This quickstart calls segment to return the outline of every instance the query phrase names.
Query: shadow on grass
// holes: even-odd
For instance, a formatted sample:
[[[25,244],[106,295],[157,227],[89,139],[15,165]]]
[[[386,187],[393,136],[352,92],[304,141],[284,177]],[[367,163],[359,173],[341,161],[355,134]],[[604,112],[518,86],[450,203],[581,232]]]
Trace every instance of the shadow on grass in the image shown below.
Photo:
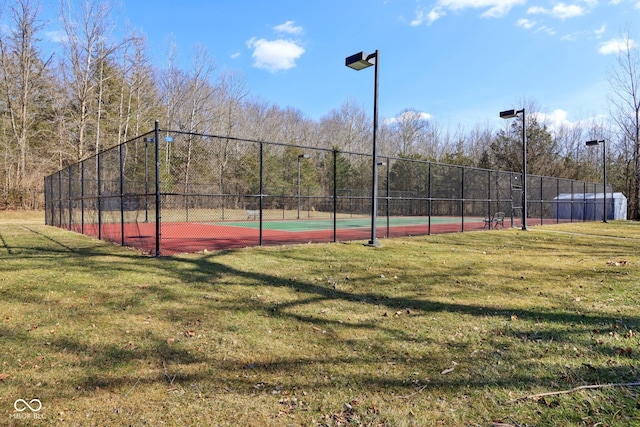
[[[106,308],[116,314],[120,308],[131,306],[137,310],[136,301],[152,294],[158,301],[174,301],[178,305],[170,311],[158,314],[176,323],[205,312],[231,313],[235,311],[250,311],[261,317],[314,327],[347,329],[356,339],[360,330],[377,331],[420,348],[434,344],[435,340],[424,335],[416,337],[410,328],[377,321],[351,322],[292,312],[294,308],[336,300],[376,307],[383,311],[410,310],[413,316],[424,319],[439,313],[452,313],[484,319],[498,318],[507,321],[515,312],[519,318],[560,326],[554,330],[540,332],[518,324],[503,324],[499,329],[488,332],[481,350],[458,367],[455,374],[426,379],[411,378],[408,373],[418,370],[439,373],[446,367],[434,365],[430,350],[416,350],[419,356],[395,354],[378,341],[364,343],[352,338],[341,338],[329,332],[325,340],[327,346],[339,344],[346,348],[337,355],[329,355],[319,348],[315,357],[296,356],[295,352],[279,355],[276,360],[261,361],[261,351],[257,348],[252,361],[226,356],[220,347],[213,353],[197,352],[169,345],[165,337],[149,336],[139,339],[142,344],[132,349],[124,343],[88,345],[82,337],[34,338],[18,329],[6,327],[0,330],[0,343],[17,345],[26,341],[34,348],[49,347],[54,354],[73,353],[82,359],[78,367],[88,369],[82,379],[62,380],[67,386],[117,389],[132,386],[131,375],[117,375],[118,369],[136,361],[145,362],[156,373],[136,379],[142,383],[204,382],[217,375],[215,391],[231,390],[248,394],[268,392],[277,387],[319,390],[345,386],[371,390],[384,390],[401,395],[421,390],[437,391],[446,388],[468,387],[482,389],[488,386],[523,388],[554,382],[579,385],[588,382],[607,382],[637,379],[638,371],[631,362],[628,366],[582,364],[579,368],[549,367],[547,378],[525,368],[532,363],[516,351],[509,351],[515,342],[528,342],[544,351],[542,343],[575,343],[607,357],[615,358],[618,349],[610,345],[593,345],[594,335],[609,333],[617,325],[623,323],[633,330],[640,324],[640,318],[546,309],[542,310],[437,301],[433,299],[389,296],[384,284],[376,285],[375,276],[357,280],[372,283],[363,291],[345,291],[326,284],[292,278],[284,278],[268,272],[253,272],[231,267],[222,260],[229,251],[203,256],[151,259],[102,244],[93,244],[78,248],[44,232],[29,230],[40,245],[16,245],[3,238],[2,243],[9,257],[29,259],[30,268],[49,268],[53,262],[70,271],[88,270],[101,274],[147,273],[194,287],[194,292],[207,293],[222,289],[231,276],[234,283],[291,290],[297,298],[282,302],[251,300],[217,302],[214,298],[191,298],[181,303],[180,297],[170,285],[148,284],[122,296],[112,296]],[[34,304],[52,304],[22,290],[1,289],[4,301],[24,302],[26,297],[34,298]],[[474,349],[467,343],[452,342],[449,346],[455,354],[473,355]],[[478,372],[477,366],[516,366],[515,371],[500,367],[494,374]],[[451,281],[450,273],[430,274],[429,282]],[[339,368],[349,371],[348,366],[360,366],[362,371],[343,375]],[[270,255],[296,257],[290,252],[284,251]],[[418,277],[425,275],[421,270],[406,275]],[[305,376],[295,377],[294,372],[306,372]],[[76,316],[87,316],[87,312],[80,310]],[[174,375],[169,370],[174,368],[180,372]],[[175,368],[193,365],[194,369]]]

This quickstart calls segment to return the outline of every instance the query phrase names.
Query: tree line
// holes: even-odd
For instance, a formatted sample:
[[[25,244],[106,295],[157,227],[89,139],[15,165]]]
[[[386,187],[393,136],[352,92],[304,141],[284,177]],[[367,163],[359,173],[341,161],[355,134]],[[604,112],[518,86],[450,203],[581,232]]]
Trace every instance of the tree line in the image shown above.
[[[317,120],[308,119],[300,110],[283,107],[253,96],[241,73],[218,69],[215,59],[204,46],[194,46],[190,67],[183,69],[176,64],[177,48],[170,48],[164,68],[151,64],[144,34],[126,30],[122,37],[115,38],[114,12],[107,1],[93,0],[78,2],[72,9],[69,2],[61,2],[58,12],[63,31],[59,50],[53,55],[45,56],[42,37],[44,25],[39,0],[8,0],[0,18],[9,24],[0,35],[0,208],[42,208],[43,177],[150,130],[155,120],[159,120],[163,128],[196,133],[276,142],[365,153],[370,152],[372,119],[363,107],[352,101],[346,101]],[[629,36],[627,46],[620,52],[609,76],[610,117],[550,127],[535,100],[520,100],[527,112],[528,172],[532,174],[602,182],[602,152],[585,146],[585,140],[606,139],[608,182],[629,198],[630,218],[640,219],[640,56]],[[522,120],[511,120],[497,131],[489,125],[470,128],[444,126],[408,107],[395,117],[381,120],[378,132],[379,155],[402,157],[499,170],[520,171],[522,167]],[[228,139],[219,139],[217,176],[223,177],[232,148]]]

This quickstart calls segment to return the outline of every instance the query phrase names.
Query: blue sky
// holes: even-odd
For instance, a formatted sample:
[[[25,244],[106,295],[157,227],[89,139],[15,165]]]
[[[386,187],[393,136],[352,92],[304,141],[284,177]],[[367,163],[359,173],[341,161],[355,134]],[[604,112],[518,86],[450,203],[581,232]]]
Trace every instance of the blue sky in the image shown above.
[[[460,123],[467,128],[497,122],[498,111],[514,108],[523,100],[533,100],[554,120],[574,121],[607,114],[607,71],[614,64],[616,48],[624,31],[640,18],[640,2],[625,0],[321,0],[157,0],[153,1],[121,0],[114,3],[118,22],[128,24],[147,35],[149,51],[155,66],[164,67],[169,45],[173,42],[177,47],[182,68],[187,69],[195,45],[204,45],[217,63],[219,69],[234,69],[244,76],[251,94],[271,103],[300,110],[307,117],[316,120],[350,100],[371,111],[373,102],[373,68],[357,72],[344,66],[345,57],[360,51],[380,51],[379,111],[382,118],[390,119],[406,108],[417,109],[444,126],[457,127]]]

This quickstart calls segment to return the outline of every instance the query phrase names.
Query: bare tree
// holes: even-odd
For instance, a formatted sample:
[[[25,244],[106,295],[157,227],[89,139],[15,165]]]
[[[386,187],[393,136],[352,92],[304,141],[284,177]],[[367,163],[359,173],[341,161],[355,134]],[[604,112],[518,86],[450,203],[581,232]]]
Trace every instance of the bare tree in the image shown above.
[[[77,14],[71,9],[71,5],[61,0],[60,7],[60,14],[65,34],[64,50],[66,59],[64,64],[65,84],[69,89],[70,103],[69,114],[73,123],[72,136],[78,161],[93,152],[88,152],[87,136],[91,129],[100,136],[95,122],[100,118],[99,95],[98,91],[104,82],[104,75],[100,73],[105,62],[116,48],[107,39],[113,26],[110,20],[111,9],[107,1],[97,0],[87,0],[82,3],[82,11]],[[94,152],[99,151],[99,140],[96,139]]]
[[[393,129],[395,134],[396,146],[397,152],[402,155],[410,155],[425,151],[428,144],[430,129],[429,118],[418,111],[414,109],[404,109],[393,121]]]
[[[38,161],[30,154],[43,138],[42,132],[47,128],[43,121],[43,112],[47,107],[46,102],[51,92],[48,88],[52,76],[48,74],[49,60],[42,60],[39,49],[37,33],[43,28],[42,22],[38,19],[39,7],[37,0],[18,0],[8,9],[14,25],[5,38],[0,38],[0,92],[2,96],[2,113],[6,123],[5,128],[6,145],[3,147],[5,164],[4,194],[14,192],[15,204],[24,205],[25,192],[39,185],[34,178],[38,175],[29,170],[30,162]]]
[[[216,97],[218,101],[216,105],[217,110],[213,115],[214,124],[213,125],[213,133],[222,135],[226,138],[218,140],[209,146],[209,150],[213,153],[213,157],[216,159],[214,168],[217,168],[217,184],[220,192],[224,192],[225,188],[225,177],[230,160],[239,151],[238,141],[231,137],[235,137],[244,112],[243,107],[243,100],[248,95],[248,91],[245,80],[240,74],[229,71],[223,71],[218,78],[218,82],[215,89],[217,94]]]
[[[323,141],[322,145],[327,148],[336,146],[346,151],[361,152],[369,152],[372,140],[371,134],[372,130],[371,121],[367,116],[362,107],[352,102],[346,102],[337,110],[333,110],[320,119],[320,125],[324,130]]]
[[[622,47],[618,53],[616,65],[609,72],[610,93],[609,97],[611,117],[619,129],[622,144],[628,147],[626,151],[630,152],[631,156],[633,191],[630,195],[630,217],[636,220],[640,219],[640,51],[628,32],[622,36]]]
[[[157,88],[154,81],[154,73],[148,57],[146,53],[146,38],[140,35],[134,35],[132,38],[134,53],[128,58],[129,67],[129,71],[127,79],[129,83],[129,99],[123,111],[122,116],[124,119],[124,127],[120,130],[124,140],[128,139],[131,123],[133,120],[133,127],[130,134],[138,135],[148,130],[154,118],[154,111],[157,111],[159,102],[157,92]]]
[[[172,41],[169,45],[169,50],[167,56],[167,68],[161,72],[159,83],[159,93],[164,111],[164,118],[165,126],[170,129],[178,128],[180,125],[179,109],[184,100],[186,89],[185,89],[187,77],[185,72],[179,69],[176,64],[177,58],[177,46]]]
[[[216,91],[212,83],[216,66],[215,62],[204,46],[196,46],[194,51],[192,71],[186,73],[175,66],[177,51],[172,44],[168,59],[168,68],[162,73],[160,94],[165,110],[167,128],[192,133],[210,133],[213,121],[211,118],[214,113]],[[196,150],[203,150],[201,138],[195,138],[190,134],[185,137],[185,146],[175,151],[174,156],[170,154],[170,144],[166,144],[166,150],[165,161],[167,170],[174,170],[175,175],[182,177],[183,184],[188,187],[198,167],[204,166],[195,162],[197,154]]]

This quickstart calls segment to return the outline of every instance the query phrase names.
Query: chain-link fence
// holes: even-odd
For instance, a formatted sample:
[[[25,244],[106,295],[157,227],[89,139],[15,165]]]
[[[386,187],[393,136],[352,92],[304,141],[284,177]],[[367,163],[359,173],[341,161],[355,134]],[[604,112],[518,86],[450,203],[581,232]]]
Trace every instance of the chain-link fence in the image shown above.
[[[136,248],[157,255],[262,245],[368,239],[372,234],[372,155],[235,138],[162,130],[157,127],[153,131],[75,164],[45,178],[46,223]],[[498,225],[491,220],[498,211],[504,213],[507,225],[516,226],[522,223],[522,198],[521,173],[488,170],[394,157],[379,157],[376,238],[486,229]],[[529,224],[570,221],[591,221],[603,218],[596,205],[603,202],[587,195],[603,193],[602,184],[528,175],[528,202]],[[592,203],[592,209],[585,209],[585,203]]]

